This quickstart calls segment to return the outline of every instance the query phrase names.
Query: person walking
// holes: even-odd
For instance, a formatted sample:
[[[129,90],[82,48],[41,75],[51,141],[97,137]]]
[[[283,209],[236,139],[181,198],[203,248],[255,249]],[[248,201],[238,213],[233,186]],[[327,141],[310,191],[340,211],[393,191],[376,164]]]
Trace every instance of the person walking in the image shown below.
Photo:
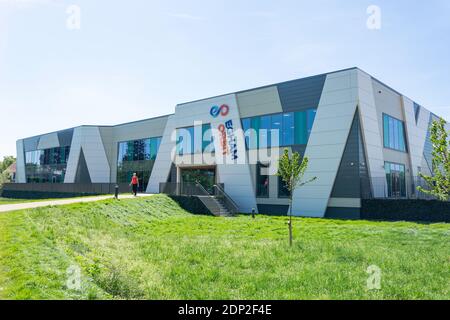
[[[132,186],[132,193],[135,195],[133,196],[137,196],[137,193],[139,185],[139,180],[136,173],[134,173],[132,178],[131,181],[130,186]]]

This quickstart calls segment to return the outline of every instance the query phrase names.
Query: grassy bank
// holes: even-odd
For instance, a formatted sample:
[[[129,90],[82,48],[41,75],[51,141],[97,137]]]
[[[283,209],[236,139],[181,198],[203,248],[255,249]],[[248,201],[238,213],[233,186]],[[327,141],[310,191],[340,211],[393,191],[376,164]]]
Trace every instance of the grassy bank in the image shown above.
[[[10,198],[6,198],[0,197],[0,205],[13,204],[27,203],[40,202],[53,201],[66,200],[71,199],[69,200],[78,199],[84,199],[86,198],[99,197],[90,195],[88,196],[82,196],[65,198],[61,198],[41,199],[28,199]],[[107,196],[105,195],[98,195],[101,196]],[[111,196],[112,198],[112,195],[108,195]]]
[[[313,219],[294,219],[294,248],[288,248],[286,218],[261,216],[254,220],[245,216],[230,219],[190,215],[165,196],[156,196],[151,198],[101,202],[39,209],[0,214],[0,298],[27,299],[301,299],[450,299],[450,224],[385,223],[361,221],[340,221]],[[381,290],[367,291],[367,267],[377,265],[382,271]],[[67,289],[67,270],[71,265],[81,268],[82,286],[80,291]]]

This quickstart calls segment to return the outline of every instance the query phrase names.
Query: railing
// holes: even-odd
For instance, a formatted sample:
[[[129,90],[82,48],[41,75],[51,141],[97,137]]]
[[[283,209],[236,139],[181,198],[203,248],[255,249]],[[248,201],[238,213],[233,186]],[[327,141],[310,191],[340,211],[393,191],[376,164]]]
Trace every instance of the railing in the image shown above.
[[[232,199],[225,191],[222,186],[218,185],[214,185],[215,193],[216,197],[220,198],[223,202],[224,204],[231,214],[235,215],[235,214],[239,213],[239,208],[235,202]]]
[[[160,193],[169,195],[186,196],[203,196],[210,195],[208,196],[214,195],[214,190],[209,191],[201,185],[199,186],[195,183],[160,183],[159,189]],[[204,194],[206,190],[207,194]]]

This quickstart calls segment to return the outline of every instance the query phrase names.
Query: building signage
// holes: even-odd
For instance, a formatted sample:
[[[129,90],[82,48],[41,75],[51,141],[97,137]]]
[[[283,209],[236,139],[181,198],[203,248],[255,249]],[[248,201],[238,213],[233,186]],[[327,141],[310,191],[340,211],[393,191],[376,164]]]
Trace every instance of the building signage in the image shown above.
[[[238,160],[238,155],[237,140],[234,131],[234,125],[232,120],[229,120],[224,123],[219,124],[218,128],[220,135],[220,140],[219,142],[222,150],[222,154],[225,155],[231,154],[233,160]],[[219,115],[224,117],[229,114],[230,108],[228,105],[225,104],[221,106],[213,106],[210,111],[211,116],[215,118],[219,117]]]

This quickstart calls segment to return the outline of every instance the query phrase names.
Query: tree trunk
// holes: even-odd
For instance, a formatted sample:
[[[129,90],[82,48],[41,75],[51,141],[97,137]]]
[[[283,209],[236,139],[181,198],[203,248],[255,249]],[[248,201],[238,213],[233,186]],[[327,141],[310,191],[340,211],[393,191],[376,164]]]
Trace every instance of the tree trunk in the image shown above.
[[[288,223],[289,227],[289,243],[292,248],[293,242],[293,234],[292,217],[292,196],[291,194],[290,200],[290,204],[289,221]]]

